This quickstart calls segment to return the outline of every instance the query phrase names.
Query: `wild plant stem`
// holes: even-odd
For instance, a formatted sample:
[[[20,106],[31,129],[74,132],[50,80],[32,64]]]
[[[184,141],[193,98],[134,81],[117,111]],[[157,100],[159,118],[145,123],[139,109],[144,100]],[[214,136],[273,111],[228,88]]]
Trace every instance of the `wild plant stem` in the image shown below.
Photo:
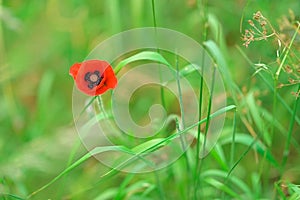
[[[156,18],[155,7],[155,0],[152,0],[152,8],[153,22],[155,29],[157,26]]]
[[[108,114],[106,113],[102,99],[102,97],[101,96],[97,96],[98,105],[100,110],[103,114],[105,118],[108,118]]]
[[[208,107],[207,120],[205,128],[204,138],[203,145],[203,156],[205,156],[205,151],[207,139],[207,136],[210,123],[210,117],[209,117],[211,112],[213,97],[214,88],[215,82],[215,78],[216,66],[214,66],[213,69],[212,79],[212,83],[210,91],[210,96],[209,103]]]
[[[230,163],[231,168],[233,165],[234,160],[235,148],[235,143],[236,127],[236,118],[237,112],[235,108],[234,115],[233,123],[232,138],[231,150]]]
[[[271,139],[270,137],[271,144],[270,142],[270,147],[272,147],[273,140],[274,134],[275,125],[276,117],[275,119],[276,114],[277,100],[277,86],[278,82],[276,76],[274,80],[274,86],[273,84],[274,89],[273,96],[273,106],[272,110],[273,114],[273,120],[271,128],[271,137],[270,135]]]
[[[152,5],[152,12],[153,20],[153,24],[155,28],[155,34],[157,35],[156,27],[157,27],[156,15],[155,8],[155,0],[153,0],[151,1]],[[157,181],[157,185],[160,197],[160,199],[165,199],[163,192],[163,190],[159,180],[159,175],[158,177],[157,172],[153,172],[155,173],[155,176]],[[163,86],[161,86],[160,89],[160,93],[161,101],[163,108],[166,108],[166,106],[164,90]],[[162,74],[161,69],[159,69],[159,73],[160,81],[162,81]],[[159,54],[159,50],[157,47],[157,51]]]
[[[293,113],[293,111],[287,104],[281,96],[280,96],[277,92],[276,97],[280,102],[286,109],[291,115]],[[270,91],[274,93],[275,90],[274,85],[270,84],[268,80],[262,75],[264,74],[258,73],[259,76],[267,86],[270,90]],[[239,46],[236,46],[236,47],[240,53],[245,59],[248,63],[249,65],[253,67],[254,65],[254,64],[247,56],[242,50]],[[296,114],[295,119],[295,120],[299,126],[300,124],[300,119]]]
[[[253,147],[257,141],[258,139],[258,135],[252,142],[241,156],[234,164],[229,171],[226,177],[225,182],[227,182],[229,178],[229,177],[232,173],[236,167],[241,161],[248,153]]]
[[[151,1],[152,5],[152,9],[153,23],[155,29],[155,33],[157,36],[157,30],[156,32],[157,24],[156,16],[155,7],[155,0],[153,0]],[[164,91],[164,87],[162,86],[161,85],[160,90],[161,101],[163,108],[166,108],[165,96]],[[160,68],[159,71],[160,81],[162,81],[162,73]],[[158,54],[161,51],[158,48],[156,50]]]
[[[282,167],[282,172],[284,169],[286,164],[290,149],[290,145],[292,136],[292,133],[295,121],[295,118],[297,111],[300,97],[298,96],[296,96],[296,99],[294,105],[292,117],[290,121],[288,133],[286,142],[285,147],[283,154]],[[300,91],[300,83],[298,86],[298,90],[296,92]]]
[[[288,47],[281,62],[279,67],[278,68],[278,69],[275,74],[275,79],[277,79],[278,81],[279,76],[285,62],[285,60],[286,60],[292,45],[298,33],[300,27],[300,23],[298,23],[298,26],[294,34]]]
[[[183,129],[184,130],[186,126],[185,125],[185,117],[184,106],[182,97],[182,93],[180,81],[179,66],[178,59],[178,55],[176,54],[175,64],[176,66],[176,80],[179,96],[180,113],[181,117],[181,123],[180,122],[179,123],[177,117],[176,123],[177,131],[179,132]],[[180,136],[180,140],[182,148],[184,159],[185,157],[187,172],[191,171],[190,170],[190,166],[187,154],[186,152],[187,148],[186,144],[185,137],[186,136],[182,135]],[[189,191],[191,187],[190,188],[188,183],[187,185],[187,191]],[[180,123],[182,126],[182,128],[181,129]],[[187,177],[190,178],[190,177],[191,176]],[[189,174],[188,172],[187,174]]]
[[[203,158],[205,155],[205,151],[207,139],[207,136],[209,128],[210,122],[210,115],[212,106],[213,96],[215,82],[215,78],[216,66],[213,66],[212,81],[211,87],[210,90],[210,94],[208,108],[206,122],[205,127],[204,138],[202,152],[203,153],[201,157]],[[203,159],[201,163],[200,161],[199,167],[197,169],[197,174],[200,175],[201,173],[202,168],[203,164]],[[200,183],[199,180],[199,176],[196,180],[195,190],[199,187]],[[197,191],[194,193],[197,194]]]
[[[198,183],[199,179],[198,168],[200,160],[200,155],[199,157],[200,151],[200,139],[201,129],[201,125],[199,124],[197,128],[197,137],[196,156],[196,163],[194,175],[195,179],[194,184],[194,198],[197,199]],[[201,120],[202,116],[202,112],[203,92],[203,87],[204,79],[203,77],[204,71],[205,55],[204,48],[201,55],[202,59],[201,74],[199,85],[199,107],[198,111],[199,115],[198,119]],[[201,26],[202,30],[202,42],[206,41],[207,39],[207,28],[206,24],[207,20],[206,4],[205,4],[204,0],[199,0],[198,3],[198,7],[201,9],[199,9],[202,14],[201,19],[202,17],[202,22]]]

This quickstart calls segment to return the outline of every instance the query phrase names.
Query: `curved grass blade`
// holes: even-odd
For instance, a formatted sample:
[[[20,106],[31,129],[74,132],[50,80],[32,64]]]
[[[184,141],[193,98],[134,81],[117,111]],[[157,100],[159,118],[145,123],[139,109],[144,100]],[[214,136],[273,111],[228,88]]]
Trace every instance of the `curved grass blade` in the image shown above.
[[[148,51],[143,51],[125,59],[120,62],[119,63],[115,68],[115,73],[118,73],[124,66],[128,64],[136,61],[147,60],[154,61],[165,65],[172,69],[171,64],[160,54],[156,52]]]
[[[237,188],[244,192],[248,197],[249,199],[252,195],[252,193],[250,189],[247,184],[237,177],[233,176],[231,176],[228,181],[229,181],[232,188]],[[227,173],[223,171],[215,169],[211,169],[213,170],[208,170],[203,172],[201,176],[201,178],[205,179],[206,178],[213,177],[222,179],[226,179],[227,177]]]
[[[235,143],[238,143],[243,144],[247,146],[251,146],[252,144],[252,148],[258,152],[259,154],[263,156],[266,155],[266,159],[275,167],[278,169],[279,169],[279,165],[278,163],[271,153],[262,142],[259,141],[251,136],[247,134],[240,133],[236,133],[235,138]],[[232,138],[228,137],[221,140],[220,141],[220,142],[222,145],[231,143],[232,142]],[[252,143],[255,141],[255,144]]]
[[[201,124],[207,121],[207,118],[204,119],[190,126],[183,130],[169,136],[167,138],[159,139],[153,141],[149,141],[143,144],[139,145],[137,149],[134,150],[138,152],[136,153],[133,151],[123,146],[111,146],[97,147],[86,154],[67,168],[48,183],[37,190],[28,195],[26,199],[29,199],[35,195],[39,192],[47,188],[62,177],[94,155],[109,151],[118,151],[133,155],[133,157],[120,164],[102,176],[102,178],[115,172],[122,167],[125,166],[133,160],[140,157],[141,155],[142,154],[150,152],[155,150],[160,147],[164,144],[167,143],[192,129],[200,124]],[[212,114],[211,114],[209,118],[213,118],[216,117],[233,109],[237,107],[233,105],[232,105],[219,109],[219,110]]]
[[[276,93],[276,96],[277,98],[287,111],[292,115],[293,115],[293,111],[281,96],[280,94]],[[258,73],[259,76],[262,80],[273,93],[275,92],[275,90],[272,84],[270,84],[266,77],[261,73]],[[254,64],[247,56],[242,50],[239,46],[236,47],[240,53],[245,59],[249,64],[252,67],[256,66]],[[295,121],[296,121],[299,126],[300,124],[300,119],[298,115],[296,113],[295,117]]]
[[[28,195],[26,199],[29,199],[35,195],[39,192],[47,188],[59,179],[81,164],[91,157],[97,154],[109,151],[119,151],[124,152],[129,154],[133,154],[130,150],[122,146],[106,146],[102,147],[97,147],[86,154],[78,160],[68,167],[62,172],[45,185]]]

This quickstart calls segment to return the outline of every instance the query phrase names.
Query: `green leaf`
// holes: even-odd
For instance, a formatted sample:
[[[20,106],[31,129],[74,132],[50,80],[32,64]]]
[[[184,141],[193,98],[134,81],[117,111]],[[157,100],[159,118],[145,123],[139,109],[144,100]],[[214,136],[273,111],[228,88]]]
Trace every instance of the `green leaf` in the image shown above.
[[[141,52],[125,59],[120,62],[119,63],[115,68],[115,73],[118,73],[124,66],[128,64],[136,61],[147,60],[154,61],[165,65],[173,69],[170,64],[162,55],[156,52],[148,51],[144,51],[142,52]]]
[[[109,151],[117,151],[124,152],[129,154],[133,154],[130,150],[122,146],[106,146],[102,147],[97,147],[92,150],[86,154],[78,160],[64,170],[58,175],[45,185],[40,188],[29,195],[27,196],[27,200],[28,199],[35,195],[39,192],[47,188],[59,179],[81,164],[91,157],[97,154],[98,154]]]
[[[219,144],[216,144],[212,151],[211,152],[212,155],[216,160],[222,168],[222,169],[227,171],[229,168],[227,163],[226,160],[223,149],[222,148]]]
[[[138,154],[139,153],[143,153],[141,152],[145,153],[152,152],[163,146],[167,145],[166,144],[165,138],[155,138],[157,139],[153,139],[145,142],[133,148],[132,151],[133,152]]]
[[[199,66],[198,66],[195,64],[190,64],[184,67],[184,68],[179,71],[179,73],[180,77],[184,77],[200,69]]]
[[[242,192],[243,190],[244,194],[250,197],[252,196],[252,192],[251,191],[245,182],[237,177],[233,176],[231,176],[228,180],[227,184],[230,184],[232,188],[239,188]],[[215,169],[210,170],[204,171],[200,178],[202,178],[204,179],[213,177],[221,179],[226,179],[227,177],[227,173],[224,171],[219,170]]]
[[[275,159],[271,153],[265,146],[262,142],[258,141],[253,145],[253,149],[257,151],[259,154],[263,156],[266,155],[266,159],[274,166],[277,168],[279,168],[279,164],[278,163]],[[247,134],[239,133],[240,134],[236,134],[235,141],[237,143],[243,144],[247,146],[250,146],[253,142],[255,139],[251,136]],[[231,143],[232,141],[230,137],[226,137],[228,138],[223,138],[220,142],[222,145]]]
[[[181,134],[183,134],[187,132],[200,124],[204,123],[207,119],[207,118],[204,119],[175,134],[173,134],[166,138],[162,138],[149,141],[142,144],[136,147],[131,150],[123,146],[111,146],[97,147],[92,150],[68,167],[62,172],[45,185],[40,188],[29,195],[28,194],[27,198],[30,198],[35,195],[39,192],[47,188],[62,177],[94,155],[109,151],[117,151],[129,154],[134,155],[134,156],[120,164],[114,169],[111,170],[102,176],[103,177],[114,172],[121,167],[126,165],[128,162],[136,160],[133,158],[143,158],[139,156],[143,153],[150,152],[164,145],[168,142],[176,138]],[[222,114],[235,108],[234,104],[221,109],[210,115],[210,119],[218,116]],[[134,152],[135,150],[136,154]]]
[[[242,199],[237,193],[230,188],[220,181],[216,179],[209,177],[210,178],[206,178],[205,181],[206,182],[216,188],[228,194],[236,199]]]
[[[269,147],[271,144],[271,137],[266,128],[264,124],[264,120],[262,119],[260,110],[255,101],[254,96],[252,92],[251,92],[247,95],[246,99],[247,103],[250,113],[252,116],[253,121],[255,122],[256,126],[263,137],[265,142]]]

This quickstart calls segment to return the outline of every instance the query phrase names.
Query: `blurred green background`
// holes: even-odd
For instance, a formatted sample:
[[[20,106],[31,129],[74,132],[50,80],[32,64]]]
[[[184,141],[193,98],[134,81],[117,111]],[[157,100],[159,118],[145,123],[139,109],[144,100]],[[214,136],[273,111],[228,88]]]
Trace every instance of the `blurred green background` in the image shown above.
[[[72,99],[73,81],[68,72],[71,65],[76,62],[81,62],[96,45],[116,33],[133,28],[153,26],[152,4],[150,0],[107,0],[93,1],[67,0],[63,1],[55,0],[0,0],[0,142],[0,193],[9,193],[24,196],[35,190],[47,182],[67,166],[69,155],[78,137],[73,125],[72,106]],[[259,9],[275,28],[279,31],[281,16],[289,16],[289,9],[292,9],[299,21],[300,5],[299,0],[282,1],[278,0],[253,1],[237,0],[228,1],[214,0],[206,1],[206,11],[217,19],[222,30],[222,41],[221,48],[227,60],[229,68],[234,79],[241,89],[246,92],[253,88],[262,93],[267,90],[264,84],[251,77],[254,72],[235,46],[242,48],[245,54],[255,63],[263,62],[268,63],[276,61],[276,45],[272,40],[259,42],[252,44],[246,49],[242,44],[241,38],[248,20]],[[156,0],[155,7],[157,26],[173,29],[181,32],[200,42],[203,40],[201,10],[200,2],[193,0]],[[90,160],[83,165],[74,170],[68,177],[59,181],[48,189],[37,195],[36,199],[61,199],[68,195],[92,186],[102,174],[104,166],[99,167],[98,161]],[[107,188],[115,186],[127,175],[122,173],[112,178],[104,184],[98,185],[90,191],[79,195],[74,199],[92,199]],[[268,91],[260,96],[260,100],[267,110],[271,111],[272,94]],[[290,93],[296,89],[292,87],[286,87],[279,91],[287,102],[292,105],[294,98]],[[290,120],[286,118],[284,113],[277,118],[286,127]],[[300,163],[297,155],[291,165],[293,167]],[[83,146],[76,154],[77,158],[85,152]],[[147,175],[137,175],[136,179],[151,178]],[[215,39],[213,34],[209,32],[208,39]],[[299,127],[296,123],[295,133],[299,133]],[[299,37],[295,42],[299,45]],[[299,171],[296,176],[300,180]],[[281,143],[280,138],[275,143]],[[165,190],[172,191],[169,187]]]

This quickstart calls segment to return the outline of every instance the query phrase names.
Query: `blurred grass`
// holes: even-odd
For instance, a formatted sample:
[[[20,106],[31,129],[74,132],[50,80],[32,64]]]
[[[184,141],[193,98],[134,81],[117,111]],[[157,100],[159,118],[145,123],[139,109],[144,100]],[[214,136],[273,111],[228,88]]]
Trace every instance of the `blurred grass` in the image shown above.
[[[71,105],[73,81],[68,74],[69,66],[76,62],[82,61],[97,44],[115,33],[137,27],[153,26],[151,1],[130,0],[124,1],[119,0],[87,1],[71,0],[61,1],[55,0],[39,1],[0,0],[0,164],[0,199],[13,199],[1,195],[1,193],[15,194],[23,197],[45,184],[66,167],[71,150],[78,136],[72,125],[73,118]],[[295,97],[290,93],[297,90],[297,85],[277,90],[285,105],[277,104],[275,122],[272,109],[273,95],[272,78],[265,71],[251,78],[254,72],[253,65],[260,62],[269,63],[271,67],[276,65],[276,45],[270,40],[253,43],[247,49],[242,46],[240,27],[245,28],[253,13],[259,10],[268,18],[275,28],[279,30],[278,19],[283,15],[288,15],[288,9],[293,9],[299,21],[300,6],[298,0],[292,0],[287,3],[279,0],[227,1],[213,0],[200,3],[195,0],[161,0],[155,2],[157,26],[174,29],[184,33],[198,41],[211,40],[220,48],[217,52],[212,43],[206,42],[206,47],[215,53],[216,62],[220,65],[225,64],[228,76],[225,83],[230,94],[228,101],[235,103],[238,107],[235,131],[234,159],[239,159],[243,152],[247,151],[230,176],[234,185],[242,187],[237,189],[223,184],[229,166],[230,144],[232,140],[232,123],[226,125],[220,142],[212,154],[206,158],[202,168],[204,181],[202,190],[209,197],[215,197],[223,192],[232,197],[265,198],[270,197],[275,183],[278,193],[284,198],[282,182],[289,187],[295,199],[299,196],[300,173],[298,167],[300,163],[299,154],[300,129],[297,120],[290,126],[293,115],[285,107],[289,107],[299,118],[299,106],[294,109]],[[138,175],[119,174],[98,185],[94,184],[108,169],[91,159],[71,172],[63,179],[37,195],[34,199],[55,198],[59,199],[70,196],[75,199],[110,199],[115,196],[121,199],[142,197],[159,198],[157,194],[158,183],[152,174]],[[187,192],[178,185],[170,184],[175,182],[187,184],[184,161],[182,157],[175,165],[158,172],[164,194],[167,198],[186,197]],[[288,129],[292,135],[290,153],[283,171],[279,173],[270,164],[274,166],[281,161]],[[247,148],[254,139],[249,133],[262,133],[260,142],[253,144],[253,149],[259,153],[260,157],[254,153],[248,153]],[[203,38],[203,21],[201,9],[206,9],[208,20],[207,35]],[[84,153],[84,149],[81,145],[74,158],[80,158]],[[269,133],[271,125],[275,126],[273,143]],[[299,56],[299,47],[295,44],[292,51]],[[55,194],[63,184],[66,188],[60,194]],[[241,55],[241,51],[246,55],[250,62]],[[294,61],[295,57],[290,56],[289,62]],[[295,40],[299,45],[299,34]],[[120,188],[119,181],[124,181]],[[286,76],[282,75],[280,81]]]

